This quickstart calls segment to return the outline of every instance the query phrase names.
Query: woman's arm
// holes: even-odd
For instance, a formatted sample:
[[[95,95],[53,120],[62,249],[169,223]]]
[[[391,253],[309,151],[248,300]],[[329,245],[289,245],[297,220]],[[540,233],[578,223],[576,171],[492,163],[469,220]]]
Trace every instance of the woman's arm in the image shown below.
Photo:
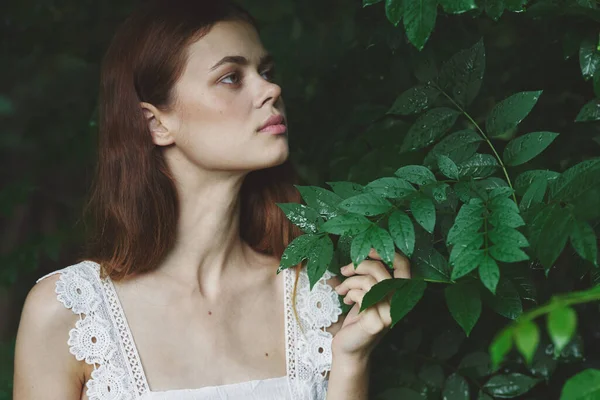
[[[348,400],[367,400],[369,381],[369,359],[363,360],[345,360],[334,355],[332,361],[332,367],[328,377],[329,380],[326,400],[335,400],[339,399]],[[331,325],[327,330],[334,336],[342,326],[344,321],[345,315],[341,314],[337,322]],[[334,276],[326,282],[333,288],[337,287],[342,281],[339,276]]]
[[[59,276],[55,275],[43,280],[34,286],[29,293],[24,305],[17,335],[15,355],[14,389],[13,394],[14,400],[36,400],[40,399],[55,400],[80,400],[85,379],[83,365],[69,351],[67,342],[70,329],[74,327],[76,321],[79,317],[66,308],[56,299],[55,286]]]
[[[332,366],[329,377],[329,381],[326,400],[368,400],[369,380],[369,358],[361,360],[347,360],[336,358],[334,354]]]

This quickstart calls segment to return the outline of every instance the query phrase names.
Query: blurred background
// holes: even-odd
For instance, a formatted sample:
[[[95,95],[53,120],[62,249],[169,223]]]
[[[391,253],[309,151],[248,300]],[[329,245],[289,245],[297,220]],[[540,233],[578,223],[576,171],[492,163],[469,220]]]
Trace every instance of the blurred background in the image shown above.
[[[393,26],[386,17],[382,3],[366,7],[358,0],[247,0],[239,2],[258,19],[265,47],[276,56],[277,80],[282,86],[289,116],[292,158],[305,181],[316,186],[329,181],[346,180],[362,183],[394,172],[399,166],[421,162],[423,152],[400,153],[401,141],[414,117],[386,116],[384,124],[372,124],[388,110],[398,95],[418,82],[417,75],[482,39],[486,50],[486,68],[481,91],[470,110],[476,121],[481,122],[498,101],[518,91],[545,90],[537,105],[523,125],[523,129],[561,132],[557,142],[537,161],[545,168],[561,171],[574,163],[600,154],[600,126],[597,121],[574,123],[581,108],[595,97],[592,78],[582,73],[581,50],[584,45],[592,49],[592,62],[600,64],[597,48],[600,14],[594,2],[539,1],[524,14],[493,9],[494,1],[479,3],[480,9],[455,16],[439,12],[432,35],[421,52],[408,41],[403,28]],[[136,2],[128,0],[1,0],[0,5],[0,307],[0,400],[11,398],[13,343],[23,302],[36,279],[49,272],[72,264],[82,254],[83,232],[81,213],[94,168],[96,135],[96,113],[100,59],[114,31]],[[552,284],[567,290],[577,285],[578,274],[567,274]],[[598,335],[598,321],[590,321],[592,336]],[[516,132],[509,132],[501,141],[508,141]],[[534,272],[533,280],[544,277]]]

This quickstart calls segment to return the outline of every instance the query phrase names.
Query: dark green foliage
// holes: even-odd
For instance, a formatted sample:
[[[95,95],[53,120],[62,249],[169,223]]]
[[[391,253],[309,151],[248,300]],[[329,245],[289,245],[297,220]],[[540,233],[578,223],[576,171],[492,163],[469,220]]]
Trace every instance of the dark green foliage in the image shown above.
[[[600,12],[596,1],[554,0],[368,0],[348,2],[242,0],[261,23],[265,47],[274,54],[289,116],[292,157],[306,184],[298,186],[305,204],[278,205],[305,233],[286,249],[281,269],[306,260],[311,285],[329,268],[363,261],[374,246],[390,267],[395,250],[411,258],[413,280],[385,280],[364,296],[363,309],[391,294],[394,327],[373,354],[372,399],[492,399],[497,398],[566,399],[598,397],[598,354],[592,345],[600,327],[597,308],[587,303],[600,299],[597,243],[600,202],[600,58],[598,31]],[[0,271],[0,286],[11,288],[44,262],[56,268],[82,244],[79,216],[90,177],[94,152],[99,60],[117,23],[127,14],[132,2],[63,1],[58,3],[12,0],[3,5],[3,68],[0,98],[0,150],[3,160],[0,211],[9,231]],[[1,346],[0,382],[11,382],[12,345]],[[23,230],[20,218],[33,212],[44,222]],[[0,400],[11,394],[0,391]]]

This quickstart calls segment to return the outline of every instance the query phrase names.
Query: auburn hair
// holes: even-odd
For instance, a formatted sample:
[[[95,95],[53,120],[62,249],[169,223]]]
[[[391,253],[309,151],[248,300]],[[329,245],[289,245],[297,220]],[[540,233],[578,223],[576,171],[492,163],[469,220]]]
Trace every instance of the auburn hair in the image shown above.
[[[153,141],[139,102],[147,102],[162,110],[168,110],[173,102],[173,87],[183,72],[187,59],[187,47],[207,34],[216,22],[230,20],[240,20],[248,22],[258,30],[257,22],[242,8],[226,0],[153,0],[141,4],[118,28],[102,60],[100,79],[98,135],[98,157],[95,174],[85,213],[89,225],[85,252],[86,258],[100,263],[103,278],[107,276],[117,281],[131,275],[155,270],[173,246],[179,214],[177,193],[175,185],[160,148]],[[286,246],[302,232],[288,221],[276,203],[301,202],[300,194],[293,185],[298,182],[297,174],[289,160],[279,166],[250,172],[245,178],[241,188],[240,231],[243,240],[260,252],[281,257]],[[296,267],[296,279],[293,292],[294,304],[301,264]]]

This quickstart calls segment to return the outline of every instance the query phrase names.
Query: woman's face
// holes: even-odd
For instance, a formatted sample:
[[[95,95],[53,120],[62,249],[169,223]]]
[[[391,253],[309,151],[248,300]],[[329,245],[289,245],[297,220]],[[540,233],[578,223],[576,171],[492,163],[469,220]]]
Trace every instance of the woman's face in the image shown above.
[[[174,145],[169,148],[178,153],[177,158],[183,157],[192,164],[208,170],[233,171],[248,171],[270,167],[283,163],[288,157],[287,131],[278,134],[260,129],[271,116],[280,115],[285,119],[285,111],[280,87],[273,82],[273,64],[262,44],[255,29],[248,23],[240,21],[223,21],[214,25],[208,34],[189,46],[187,66],[174,89],[175,104],[166,116]]]

